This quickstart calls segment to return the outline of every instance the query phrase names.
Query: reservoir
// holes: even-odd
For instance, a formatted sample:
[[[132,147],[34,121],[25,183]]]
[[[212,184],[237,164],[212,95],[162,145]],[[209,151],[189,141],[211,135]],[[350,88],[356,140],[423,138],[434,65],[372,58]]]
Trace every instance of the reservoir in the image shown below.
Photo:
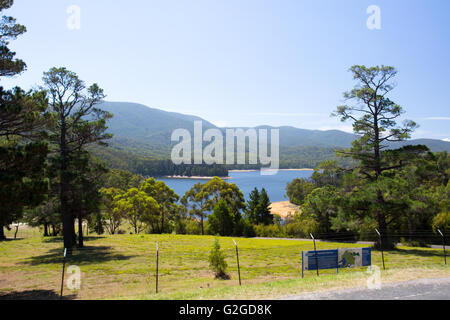
[[[247,200],[251,191],[256,187],[260,190],[261,188],[265,188],[272,203],[283,201],[287,201],[289,199],[285,196],[286,192],[286,185],[294,179],[299,178],[309,179],[314,171],[312,170],[296,170],[282,171],[280,170],[277,174],[266,176],[261,175],[260,171],[230,171],[230,178],[227,182],[236,184],[243,193],[246,200]],[[199,179],[182,179],[162,178],[164,179],[157,179],[163,181],[181,197],[197,183],[205,183],[209,180]]]

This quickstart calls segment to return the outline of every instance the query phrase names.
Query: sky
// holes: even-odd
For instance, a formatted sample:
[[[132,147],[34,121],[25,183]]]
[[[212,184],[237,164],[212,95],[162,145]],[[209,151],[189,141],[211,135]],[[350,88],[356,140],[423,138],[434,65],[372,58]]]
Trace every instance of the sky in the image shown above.
[[[75,72],[88,84],[97,83],[104,89],[109,101],[137,102],[155,108],[199,116],[219,126],[247,127],[260,125],[287,126],[309,129],[351,131],[351,124],[329,116],[337,106],[343,104],[343,93],[356,85],[347,69],[354,65],[392,65],[398,70],[397,87],[389,97],[405,109],[405,118],[416,121],[420,126],[412,137],[450,140],[450,108],[448,96],[450,92],[450,0],[176,0],[132,0],[122,1],[100,0],[15,0],[14,6],[2,13],[14,17],[27,27],[27,33],[9,45],[27,64],[28,70],[19,76],[1,81],[0,85],[10,88],[17,85],[29,89],[41,85],[42,73],[55,66],[63,66]],[[366,11],[371,4],[380,8],[380,29],[369,29],[366,22],[372,15]],[[80,11],[78,29],[76,10],[68,10],[75,5]]]

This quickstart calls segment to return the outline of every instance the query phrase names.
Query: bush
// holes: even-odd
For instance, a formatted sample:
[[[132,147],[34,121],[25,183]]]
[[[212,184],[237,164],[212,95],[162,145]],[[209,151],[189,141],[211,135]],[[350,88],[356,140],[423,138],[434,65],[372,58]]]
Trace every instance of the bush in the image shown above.
[[[436,229],[446,230],[450,229],[450,212],[444,212],[437,214],[433,219],[432,226],[434,231],[438,230]]]
[[[209,259],[210,267],[214,273],[216,279],[230,279],[229,275],[226,274],[227,264],[224,257],[222,251],[221,253],[219,241],[216,237],[216,239],[212,249],[210,253]]]
[[[281,238],[286,236],[286,235],[283,229],[284,228],[279,225],[256,225],[254,228],[257,237],[278,238],[276,237]]]
[[[305,223],[297,222],[293,222],[286,225],[286,233],[288,237],[295,238],[308,238],[310,237],[308,232],[309,226],[304,224]]]
[[[256,236],[256,234],[255,230],[254,225],[253,225],[249,222],[247,220],[243,220],[243,233],[242,233],[244,237],[251,238]]]
[[[201,226],[198,221],[197,221],[193,219],[188,219],[186,222],[186,234],[193,235],[201,235]]]
[[[187,234],[187,221],[184,219],[177,219],[175,223],[175,233],[180,235],[184,235]]]

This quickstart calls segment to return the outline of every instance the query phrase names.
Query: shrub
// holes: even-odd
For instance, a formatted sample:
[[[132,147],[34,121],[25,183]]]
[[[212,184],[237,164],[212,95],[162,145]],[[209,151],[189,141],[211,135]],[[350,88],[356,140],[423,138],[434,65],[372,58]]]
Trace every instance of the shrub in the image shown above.
[[[279,238],[283,237],[287,236],[286,235],[283,229],[284,228],[279,225],[256,225],[254,228],[257,237],[263,237],[274,238],[279,237]]]
[[[209,260],[211,270],[214,272],[216,280],[217,279],[229,279],[230,277],[226,274],[227,264],[220,248],[219,240],[216,238],[215,242],[212,249],[210,253]]]
[[[186,234],[193,235],[201,235],[201,226],[198,221],[197,221],[193,219],[188,219],[186,222]],[[205,227],[205,224],[204,225]]]
[[[249,238],[257,236],[255,230],[254,225],[253,225],[247,221],[245,220],[244,219],[243,226],[243,236]]]
[[[450,212],[444,212],[437,214],[433,219],[432,226],[434,231],[436,231],[438,229],[439,229],[443,230],[450,229]]]
[[[187,234],[187,221],[184,219],[177,219],[175,222],[175,233],[180,235],[184,235]]]
[[[286,225],[286,233],[288,237],[295,238],[309,238],[308,227],[308,226],[303,223],[299,222],[293,222]]]

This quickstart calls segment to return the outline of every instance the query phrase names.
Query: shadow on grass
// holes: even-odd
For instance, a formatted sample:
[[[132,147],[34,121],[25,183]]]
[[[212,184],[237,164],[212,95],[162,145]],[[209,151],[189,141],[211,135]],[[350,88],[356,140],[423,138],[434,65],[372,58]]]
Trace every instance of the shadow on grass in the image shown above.
[[[75,264],[80,266],[85,265],[96,263],[101,263],[109,261],[114,261],[127,260],[136,256],[132,255],[125,255],[117,253],[112,252],[112,248],[108,246],[94,246],[90,247],[86,247],[82,249],[74,249],[72,255],[66,258],[66,263]],[[56,248],[48,251],[48,253],[43,255],[35,256],[31,257],[26,261],[22,264],[36,265],[62,263],[63,259],[63,250],[60,248]]]
[[[30,290],[26,291],[14,291],[6,293],[0,293],[0,300],[60,300],[60,294],[52,290]],[[76,295],[67,295],[62,297],[62,300],[72,300],[76,298]]]
[[[63,242],[63,238],[61,237],[47,237],[43,239],[44,244],[45,243],[59,243]],[[84,242],[88,242],[97,240],[106,238],[103,236],[86,236],[82,239],[84,239]]]
[[[420,256],[423,257],[444,257],[444,254],[442,250],[432,250],[414,249],[401,249],[397,248],[392,250],[389,252],[396,253],[402,255]]]
[[[2,242],[10,242],[24,240],[27,238],[22,238],[18,237],[16,238],[8,238],[0,240],[0,244]]]

